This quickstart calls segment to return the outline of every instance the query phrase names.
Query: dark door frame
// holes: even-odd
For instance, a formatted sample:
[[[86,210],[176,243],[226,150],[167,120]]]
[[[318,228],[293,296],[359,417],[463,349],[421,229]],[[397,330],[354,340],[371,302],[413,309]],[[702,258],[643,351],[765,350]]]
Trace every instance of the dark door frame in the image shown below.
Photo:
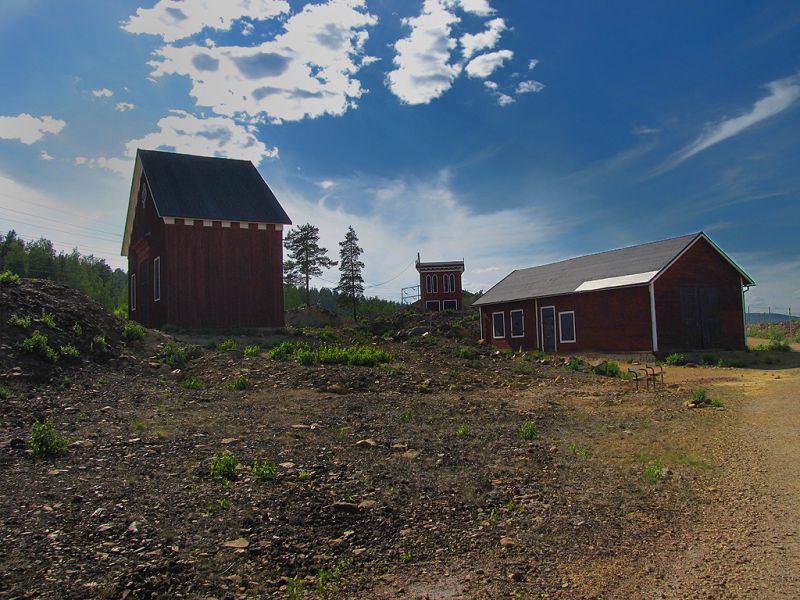
[[[543,352],[557,352],[557,342],[556,319],[555,305],[550,306],[544,306],[540,307],[541,331],[541,348]],[[546,311],[552,311],[552,350],[548,349],[545,344],[546,336],[546,326],[544,313]]]

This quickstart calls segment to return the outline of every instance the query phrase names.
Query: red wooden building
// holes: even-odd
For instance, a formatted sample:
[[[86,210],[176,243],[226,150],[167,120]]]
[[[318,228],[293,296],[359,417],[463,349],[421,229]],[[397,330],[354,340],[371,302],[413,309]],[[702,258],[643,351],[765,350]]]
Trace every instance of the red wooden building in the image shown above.
[[[129,297],[129,318],[149,327],[157,327],[167,324],[189,328],[278,327],[284,324],[282,269],[282,228],[292,223],[272,192],[250,161],[194,156],[159,151],[137,150],[121,255],[128,257]]]
[[[422,263],[418,253],[416,267],[420,275],[420,302],[424,310],[436,311],[449,310],[460,310],[462,306],[462,285],[461,281],[464,270],[464,261],[432,262]]]
[[[514,349],[539,349],[549,352],[601,351],[622,352],[663,352],[711,348],[740,349],[746,346],[744,323],[744,291],[755,283],[707,236],[701,232],[672,239],[575,258],[551,264],[514,271],[473,304],[480,308],[481,337],[499,347]]]

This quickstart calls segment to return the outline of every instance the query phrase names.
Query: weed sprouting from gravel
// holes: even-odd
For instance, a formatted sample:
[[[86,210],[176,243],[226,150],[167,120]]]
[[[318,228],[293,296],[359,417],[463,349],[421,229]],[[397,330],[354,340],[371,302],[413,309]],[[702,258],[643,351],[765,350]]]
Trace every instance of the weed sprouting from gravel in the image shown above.
[[[708,404],[710,400],[708,396],[707,389],[702,387],[692,389],[692,399],[694,403],[699,404]]]
[[[83,334],[83,329],[79,322],[75,322],[72,328],[72,332],[76,335],[78,336],[82,336]]]
[[[31,328],[32,320],[30,316],[21,316],[15,313],[9,317],[7,323],[8,325],[25,329]]]
[[[51,329],[58,329],[58,327],[54,317],[52,313],[47,312],[43,310],[39,320],[41,323]]]
[[[399,375],[404,372],[405,368],[405,363],[394,363],[390,364],[386,363],[382,363],[380,366],[387,375],[391,376],[395,376]]]
[[[413,409],[409,409],[400,414],[400,421],[403,423],[407,423],[411,422],[414,418],[415,415]]]
[[[456,436],[461,437],[467,437],[471,435],[471,428],[467,425],[460,425],[456,430]]]
[[[4,386],[0,386],[0,400],[5,400],[12,397],[12,391],[8,388]]]
[[[110,347],[105,336],[99,335],[93,338],[91,344],[91,350],[96,353],[103,354],[110,352]]]
[[[19,286],[21,283],[21,278],[17,275],[8,270],[4,270],[6,271],[0,272],[0,285]]]
[[[32,427],[31,436],[29,441],[29,445],[34,455],[40,457],[51,456],[57,454],[63,450],[68,444],[67,440],[58,434],[53,425],[52,420],[49,416],[44,422],[36,421]]]
[[[293,360],[307,366],[315,364],[340,364],[360,366],[375,366],[379,364],[391,362],[393,356],[384,350],[361,345],[345,346],[339,346],[324,344],[315,349],[305,342],[285,342],[270,350],[269,357],[274,360]]]
[[[194,376],[191,376],[185,379],[184,379],[181,385],[184,389],[193,390],[198,390],[203,389],[204,386],[201,380]]]
[[[720,408],[724,406],[722,401],[717,398],[712,398],[709,403],[711,407],[718,408]]]
[[[675,366],[685,365],[687,361],[686,356],[681,353],[674,353],[669,355],[665,359],[665,364]]]
[[[224,388],[231,391],[241,391],[249,389],[251,384],[248,378],[244,376],[239,376],[238,378],[224,382]]]
[[[237,342],[230,338],[222,342],[217,345],[217,350],[224,351],[234,351],[238,349],[238,345]]]
[[[647,455],[638,455],[635,459],[643,465],[642,479],[649,483],[655,483],[659,481],[663,478],[664,468],[664,464],[660,458]]]
[[[578,447],[575,443],[571,443],[568,449],[570,453],[580,458],[587,458],[589,453],[587,449]]]
[[[529,420],[525,420],[519,427],[517,431],[518,437],[523,440],[532,440],[538,438],[538,432],[536,427],[534,423]]]
[[[413,555],[412,551],[408,550],[401,553],[400,559],[403,564],[410,564],[413,560]]]
[[[277,473],[277,466],[266,459],[261,461],[255,460],[253,461],[251,469],[253,476],[263,479],[272,479],[276,477]]]
[[[455,357],[470,360],[477,359],[480,355],[478,351],[472,348],[462,346],[457,348],[454,352]]]
[[[173,341],[169,341],[164,346],[160,354],[161,360],[166,364],[173,367],[181,367],[186,365],[190,357],[190,347],[179,345]]]
[[[132,321],[127,321],[123,327],[122,336],[126,341],[130,342],[144,339],[146,335],[145,329],[140,325]]]
[[[301,600],[305,597],[304,588],[304,580],[298,576],[294,576],[287,581],[286,586],[287,600]]]
[[[581,366],[581,361],[576,357],[571,357],[565,365],[566,370],[576,371],[580,370]]]
[[[210,470],[210,474],[214,477],[229,481],[236,479],[236,469],[238,461],[234,453],[225,450],[220,454],[215,454],[211,461]]]
[[[19,347],[23,350],[31,354],[36,355],[50,362],[56,362],[58,359],[58,353],[49,345],[47,336],[42,334],[36,329],[30,337],[20,342]]]
[[[301,469],[298,474],[299,479],[304,481],[307,480],[311,479],[312,475],[313,474],[309,471],[304,469]]]
[[[68,345],[60,347],[60,352],[63,357],[68,358],[80,358],[80,352],[77,347],[72,344],[68,344]]]
[[[260,345],[247,345],[244,350],[244,355],[247,357],[255,357],[260,354],[262,349]]]

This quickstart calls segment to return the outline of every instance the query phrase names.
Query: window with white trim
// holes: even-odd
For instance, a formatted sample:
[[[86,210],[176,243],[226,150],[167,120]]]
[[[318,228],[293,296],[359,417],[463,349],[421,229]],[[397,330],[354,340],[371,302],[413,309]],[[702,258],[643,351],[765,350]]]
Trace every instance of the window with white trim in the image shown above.
[[[161,297],[161,266],[160,257],[156,257],[154,260],[153,270],[154,276],[154,285],[153,289],[154,293],[154,301],[160,301]]]
[[[432,274],[426,276],[426,291],[429,293],[438,293],[438,280],[437,276]]]
[[[444,300],[443,303],[443,310],[457,310],[458,308],[458,304],[456,300]]]
[[[130,308],[131,312],[136,310],[136,296],[137,292],[136,281],[136,275],[132,274],[130,278]]]
[[[505,316],[503,312],[492,312],[493,338],[505,338]]]
[[[445,293],[451,293],[455,291],[455,279],[454,274],[445,274],[443,277],[443,285]]]
[[[437,312],[441,310],[441,305],[439,300],[434,300],[432,301],[426,301],[426,309],[428,310],[435,311]]]
[[[572,343],[576,342],[575,314],[574,311],[567,311],[563,312],[559,312],[559,333],[560,343]]]
[[[516,338],[524,337],[524,314],[522,309],[510,311],[510,321],[511,337]]]

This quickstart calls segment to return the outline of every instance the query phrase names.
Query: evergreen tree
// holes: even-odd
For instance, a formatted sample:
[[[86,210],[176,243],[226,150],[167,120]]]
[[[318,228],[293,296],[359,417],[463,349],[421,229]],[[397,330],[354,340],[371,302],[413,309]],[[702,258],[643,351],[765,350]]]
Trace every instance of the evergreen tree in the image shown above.
[[[284,244],[290,255],[284,264],[284,280],[289,285],[298,285],[304,282],[306,305],[310,305],[310,278],[322,274],[324,268],[336,266],[336,261],[332,261],[327,255],[327,249],[319,247],[319,229],[307,222],[307,224],[298,226],[295,230],[288,232]]]
[[[339,302],[352,305],[353,317],[357,321],[357,306],[359,301],[364,298],[364,281],[361,273],[365,265],[360,259],[363,249],[358,246],[358,238],[352,226],[350,225],[343,241],[339,243],[340,247],[340,259],[339,263],[340,273],[339,283],[335,290],[339,293]]]

